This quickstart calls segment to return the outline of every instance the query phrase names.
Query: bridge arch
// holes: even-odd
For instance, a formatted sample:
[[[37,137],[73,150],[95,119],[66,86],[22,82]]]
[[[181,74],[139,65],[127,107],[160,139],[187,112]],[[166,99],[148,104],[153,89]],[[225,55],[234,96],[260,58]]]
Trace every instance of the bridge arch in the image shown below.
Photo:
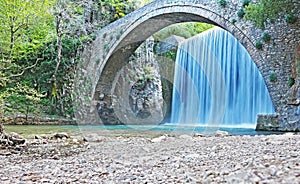
[[[264,64],[266,55],[256,49],[254,44],[256,38],[252,35],[258,33],[251,33],[253,26],[249,29],[244,30],[243,25],[231,22],[230,18],[235,15],[237,11],[242,5],[237,5],[234,0],[228,2],[229,10],[224,12],[216,1],[204,0],[158,0],[145,6],[122,18],[102,29],[97,33],[97,37],[91,46],[85,49],[82,58],[82,67],[79,71],[77,84],[80,89],[77,93],[89,98],[88,102],[82,99],[77,100],[80,104],[80,108],[77,117],[80,121],[92,123],[101,121],[98,116],[97,109],[97,102],[100,98],[104,98],[108,103],[112,104],[111,93],[114,78],[117,73],[128,61],[130,56],[142,42],[143,42],[150,36],[163,28],[176,23],[187,22],[204,22],[218,26],[228,31],[245,47],[260,71],[266,71],[268,66]],[[268,80],[268,72],[261,73],[264,78],[272,100],[278,96],[278,92],[272,88],[271,84]],[[279,107],[279,103],[274,103],[275,111]],[[99,97],[104,94],[105,97]],[[227,16],[228,12],[232,13]]]
[[[130,55],[136,50],[136,48],[150,36],[163,28],[173,24],[185,22],[202,22],[212,24],[220,27],[228,31],[236,37],[245,47],[256,64],[259,66],[259,62],[262,61],[261,55],[257,52],[253,43],[237,26],[217,13],[213,12],[207,7],[200,4],[186,3],[177,3],[175,4],[163,4],[159,6],[148,5],[156,8],[151,8],[147,11],[141,11],[140,16],[133,20],[129,20],[133,23],[127,25],[125,29],[121,28],[120,30],[123,30],[122,34],[119,39],[114,42],[111,46],[110,49],[102,63],[98,71],[102,75],[99,75],[98,90],[106,93],[110,92],[110,86],[112,86],[113,77],[111,77],[111,73],[115,73],[126,64]]]

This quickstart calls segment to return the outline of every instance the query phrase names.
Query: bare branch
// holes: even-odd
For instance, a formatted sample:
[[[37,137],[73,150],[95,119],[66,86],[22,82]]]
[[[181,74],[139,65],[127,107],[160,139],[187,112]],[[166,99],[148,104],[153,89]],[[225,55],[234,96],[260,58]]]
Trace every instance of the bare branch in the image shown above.
[[[37,58],[36,62],[34,62],[36,63],[32,65],[25,68],[24,68],[22,72],[18,74],[16,74],[9,76],[9,78],[16,77],[23,75],[25,71],[34,67],[37,65],[38,61],[42,60],[44,58]]]

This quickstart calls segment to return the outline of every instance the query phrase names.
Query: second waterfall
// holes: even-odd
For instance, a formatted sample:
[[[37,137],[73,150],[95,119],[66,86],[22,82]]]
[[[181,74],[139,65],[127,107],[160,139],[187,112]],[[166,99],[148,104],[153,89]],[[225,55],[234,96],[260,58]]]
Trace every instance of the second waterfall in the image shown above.
[[[255,127],[258,114],[271,114],[275,111],[268,91],[263,78],[247,51],[230,33],[220,28],[215,27],[198,35],[186,40],[180,44],[177,53],[175,68],[174,84],[173,91],[171,120],[171,124],[216,126],[239,126],[248,125]]]

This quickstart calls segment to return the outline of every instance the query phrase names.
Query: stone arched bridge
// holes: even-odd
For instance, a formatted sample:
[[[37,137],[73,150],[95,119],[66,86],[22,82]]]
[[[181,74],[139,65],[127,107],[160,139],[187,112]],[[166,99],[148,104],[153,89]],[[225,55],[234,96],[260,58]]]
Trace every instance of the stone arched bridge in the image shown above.
[[[221,7],[216,1],[206,0],[157,0],[112,23],[98,32],[96,40],[84,51],[76,80],[76,87],[77,117],[80,122],[93,124],[101,121],[99,118],[96,107],[98,99],[102,98],[111,104],[111,92],[114,78],[119,70],[127,63],[130,56],[142,42],[159,30],[172,24],[184,22],[203,22],[219,26],[233,34],[245,47],[256,64],[265,80],[271,96],[277,115],[267,117],[263,116],[259,118],[260,123],[263,122],[270,125],[275,129],[294,128],[299,125],[300,117],[297,113],[298,105],[295,100],[297,89],[297,85],[290,87],[288,82],[291,77],[298,79],[292,67],[296,59],[296,47],[300,40],[299,12],[299,8],[295,7],[295,13],[298,17],[297,23],[289,24],[285,22],[284,17],[273,24],[267,25],[266,30],[271,37],[271,41],[264,44],[262,49],[256,49],[255,44],[258,40],[262,40],[263,30],[256,28],[252,23],[246,22],[238,17],[237,13],[242,7],[242,1],[238,0],[227,0],[227,6]],[[269,78],[272,73],[276,74],[277,80],[271,82]],[[236,22],[232,21],[234,19],[238,20]]]

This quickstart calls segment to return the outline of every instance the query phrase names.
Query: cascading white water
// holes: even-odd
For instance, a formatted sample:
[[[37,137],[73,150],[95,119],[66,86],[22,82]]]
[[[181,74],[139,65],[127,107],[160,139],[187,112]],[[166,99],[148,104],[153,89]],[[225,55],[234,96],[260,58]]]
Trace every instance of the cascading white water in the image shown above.
[[[237,40],[237,39],[228,32],[220,28],[215,27],[191,38],[186,40],[180,44],[177,53],[175,69],[171,119],[171,124],[189,125],[222,126],[241,126],[245,124],[255,127],[258,114],[271,114],[275,111],[265,83],[258,69],[246,50]]]

